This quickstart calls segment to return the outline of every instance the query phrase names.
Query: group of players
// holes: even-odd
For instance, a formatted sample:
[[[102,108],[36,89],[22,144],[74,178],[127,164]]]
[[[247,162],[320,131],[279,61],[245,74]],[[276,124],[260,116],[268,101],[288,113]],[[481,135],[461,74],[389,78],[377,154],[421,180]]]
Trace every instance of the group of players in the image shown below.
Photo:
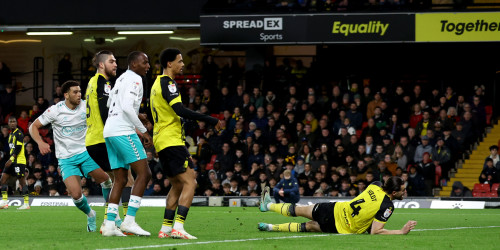
[[[100,51],[94,57],[93,61],[98,73],[90,79],[83,101],[79,82],[67,80],[61,87],[65,99],[48,108],[29,128],[30,135],[37,144],[42,155],[52,152],[50,145],[43,141],[39,131],[41,127],[51,124],[53,129],[56,156],[64,183],[76,207],[87,215],[87,231],[92,232],[97,230],[95,211],[91,209],[82,191],[80,183],[81,176],[90,176],[101,185],[103,196],[106,202],[106,213],[100,231],[105,236],[122,236],[131,235],[150,236],[150,233],[140,227],[135,220],[146,187],[151,178],[151,173],[147,164],[145,148],[155,147],[166,174],[173,186],[167,197],[163,223],[158,236],[164,238],[197,239],[184,230],[184,223],[193,199],[196,182],[195,175],[189,153],[185,146],[183,129],[180,117],[197,120],[202,120],[220,129],[221,124],[218,119],[186,109],[181,102],[181,95],[174,78],[182,72],[184,65],[181,53],[178,49],[165,49],[160,55],[160,61],[163,68],[163,74],[157,78],[152,87],[150,105],[154,121],[154,126],[150,123],[145,114],[138,114],[143,97],[143,79],[150,67],[148,56],[140,51],[131,52],[127,57],[128,69],[113,84],[108,80],[116,75],[117,65],[113,53],[109,51]],[[1,208],[7,208],[7,187],[4,182],[12,175],[24,177],[24,169],[20,169],[26,162],[23,152],[22,134],[17,129],[17,125],[8,121],[12,132],[9,141],[11,145],[11,155],[1,180],[3,200],[0,204]],[[123,223],[117,211],[121,198],[125,214]],[[19,209],[29,209],[29,199],[25,194],[25,203]],[[24,180],[20,177],[21,189],[25,192]],[[147,127],[153,130],[153,138],[149,135]],[[131,176],[130,168],[135,172],[135,179]]]
[[[89,205],[80,185],[80,177],[91,175],[101,186],[106,205],[105,219],[100,229],[103,236],[122,236],[131,235],[150,236],[150,233],[140,227],[135,220],[147,184],[151,178],[151,172],[147,164],[145,148],[154,147],[172,187],[167,197],[163,223],[157,237],[164,238],[197,239],[183,229],[194,195],[196,180],[190,154],[185,146],[184,134],[181,117],[193,120],[202,120],[220,130],[222,125],[218,119],[185,108],[181,101],[181,95],[174,78],[182,72],[184,65],[181,53],[177,48],[163,50],[159,57],[164,73],[158,76],[151,89],[150,106],[154,125],[150,123],[146,115],[138,113],[143,97],[143,79],[150,67],[148,57],[144,52],[132,51],[127,58],[128,68],[113,84],[108,80],[116,75],[117,65],[113,52],[100,50],[93,58],[97,73],[89,82],[86,92],[86,100],[82,100],[80,85],[77,81],[67,81],[61,86],[65,99],[47,109],[29,128],[30,135],[37,144],[42,155],[51,152],[50,146],[40,137],[39,128],[51,124],[54,132],[55,150],[64,182],[77,208],[87,215],[87,232],[97,231],[96,213]],[[288,223],[276,225],[259,223],[258,228],[262,231],[353,233],[369,232],[373,234],[405,234],[415,227],[416,221],[410,221],[400,230],[385,230],[384,226],[394,210],[393,199],[402,199],[405,189],[403,181],[398,177],[392,177],[384,184],[374,183],[352,201],[301,206],[287,203],[272,203],[268,186],[262,193],[260,212],[273,211],[288,216],[302,216],[312,220],[305,223]],[[11,158],[5,166],[23,166],[22,159],[17,158],[23,150],[22,137],[13,122],[12,127],[9,119],[9,125],[12,131]],[[8,171],[1,176],[2,194],[6,193],[5,178],[9,177]],[[120,198],[125,212],[123,223],[118,212]],[[29,208],[29,198],[25,195],[25,203],[20,209]],[[153,139],[148,133],[148,128],[153,130]],[[136,175],[135,181],[131,174],[130,167]],[[25,172],[16,168],[15,173]]]

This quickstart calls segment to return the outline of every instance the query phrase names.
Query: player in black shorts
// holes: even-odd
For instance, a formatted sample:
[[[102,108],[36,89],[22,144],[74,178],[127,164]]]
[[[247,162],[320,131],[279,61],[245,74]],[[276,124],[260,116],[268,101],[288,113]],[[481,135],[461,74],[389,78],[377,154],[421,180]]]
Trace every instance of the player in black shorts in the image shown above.
[[[163,74],[158,76],[152,87],[151,91],[150,106],[154,122],[153,137],[153,143],[158,154],[165,173],[172,184],[172,187],[167,197],[166,205],[162,227],[159,233],[159,238],[166,238],[197,239],[184,230],[184,223],[193,199],[196,183],[195,173],[191,165],[191,157],[185,145],[184,134],[181,119],[181,117],[193,120],[201,120],[215,126],[216,130],[220,129],[221,124],[218,119],[186,109],[181,102],[181,95],[174,78],[181,73],[184,65],[181,53],[178,49],[165,49],[160,55],[160,60],[163,70]],[[177,208],[177,217],[175,215]]]
[[[8,141],[10,150],[10,159],[6,162],[0,182],[2,193],[2,199],[0,202],[0,209],[4,209],[8,208],[8,189],[7,182],[10,176],[16,176],[19,181],[20,188],[24,198],[24,204],[17,209],[21,210],[26,209],[30,209],[29,202],[28,189],[26,183],[25,176],[26,160],[23,140],[24,136],[20,129],[17,126],[17,120],[15,116],[10,116],[8,121],[8,125],[11,131],[9,135]]]

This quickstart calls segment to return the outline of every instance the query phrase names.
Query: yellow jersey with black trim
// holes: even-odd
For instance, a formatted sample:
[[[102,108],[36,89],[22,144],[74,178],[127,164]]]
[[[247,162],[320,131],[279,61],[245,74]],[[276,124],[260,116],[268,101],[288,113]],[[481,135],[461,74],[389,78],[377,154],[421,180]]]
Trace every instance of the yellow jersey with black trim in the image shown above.
[[[376,185],[372,184],[364,191],[351,201],[343,202],[336,202],[334,209],[335,224],[338,232],[342,234],[360,234],[366,232],[371,227],[373,220],[383,223],[386,223],[394,211],[394,206],[390,198],[382,188]]]
[[[87,133],[85,139],[85,145],[89,146],[101,143],[105,143],[103,135],[103,131],[105,122],[107,118],[108,113],[108,109],[106,106],[112,86],[110,82],[105,78],[105,76],[99,73],[95,73],[97,74],[91,78],[88,84],[85,95],[87,105],[86,107],[87,127],[88,125]]]
[[[20,129],[17,128],[9,134],[8,143],[9,143],[10,153],[10,159],[13,163],[18,164],[22,164],[26,165],[26,160],[24,142],[23,143],[24,136]]]
[[[168,147],[175,146],[185,146],[185,140],[181,119],[172,108],[172,104],[181,103],[181,96],[177,84],[170,76],[165,75],[161,75],[156,78],[151,90],[150,101],[150,106],[154,122],[153,137],[153,143],[156,150],[158,152]]]

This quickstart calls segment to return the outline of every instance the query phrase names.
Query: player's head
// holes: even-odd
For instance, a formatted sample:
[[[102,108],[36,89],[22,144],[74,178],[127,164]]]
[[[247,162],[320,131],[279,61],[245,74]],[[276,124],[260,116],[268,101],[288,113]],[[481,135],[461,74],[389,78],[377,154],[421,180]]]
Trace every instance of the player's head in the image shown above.
[[[9,117],[8,121],[8,125],[11,130],[13,130],[17,128],[17,119],[16,117],[12,115],[12,116]]]
[[[150,67],[148,56],[144,53],[139,51],[133,51],[128,55],[127,60],[128,65],[129,69],[142,76],[145,76],[148,71]]]
[[[184,66],[182,55],[180,50],[175,48],[168,48],[164,50],[163,50],[160,55],[160,62],[162,66],[164,69],[168,69],[170,70],[172,74],[176,75],[181,74]]]
[[[81,94],[80,83],[76,81],[71,80],[64,82],[61,88],[63,95],[64,93],[65,100],[67,100],[71,104],[76,106],[80,104],[81,100]]]
[[[386,180],[384,186],[383,184],[383,189],[388,195],[392,197],[392,200],[396,199],[398,200],[402,200],[405,193],[406,193],[406,189],[404,185],[404,182],[402,178],[397,176],[392,176]]]
[[[93,65],[97,68],[99,73],[103,74],[107,77],[111,77],[116,76],[116,72],[117,68],[116,60],[112,52],[107,50],[97,52],[92,60],[93,64]]]

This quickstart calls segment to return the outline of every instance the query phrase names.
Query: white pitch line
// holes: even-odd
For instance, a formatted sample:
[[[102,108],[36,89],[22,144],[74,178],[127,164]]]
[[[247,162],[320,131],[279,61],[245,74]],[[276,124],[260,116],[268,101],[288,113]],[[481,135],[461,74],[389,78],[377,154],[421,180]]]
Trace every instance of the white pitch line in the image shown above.
[[[157,245],[139,246],[120,248],[98,249],[96,250],[121,250],[136,249],[150,248],[169,247],[174,246],[197,245],[202,244],[225,243],[239,242],[252,241],[267,240],[278,239],[276,240],[283,239],[303,238],[316,237],[337,236],[341,236],[344,234],[322,234],[318,235],[314,235],[292,236],[275,237],[265,238],[257,238],[230,240],[211,241],[199,242],[191,242],[179,243],[167,244]]]
[[[344,236],[349,234],[319,234],[314,235],[294,236],[273,237],[267,238],[252,238],[248,239],[226,240],[213,241],[195,242],[190,242],[167,244],[157,245],[137,246],[121,248],[116,248],[96,249],[99,250],[121,250],[138,249],[151,248],[170,247],[192,245],[197,245],[208,244],[221,243],[244,242],[248,241],[271,240],[291,239],[300,238],[320,237],[333,236]],[[482,227],[461,227],[447,228],[425,229],[415,229],[411,231],[438,231],[451,230],[474,229],[496,228],[500,228],[500,226],[484,226]]]
[[[470,229],[476,229],[493,228],[499,228],[500,226],[485,226],[481,227],[464,227],[446,228],[428,229],[414,229],[411,231],[436,231],[449,230],[453,230]]]

